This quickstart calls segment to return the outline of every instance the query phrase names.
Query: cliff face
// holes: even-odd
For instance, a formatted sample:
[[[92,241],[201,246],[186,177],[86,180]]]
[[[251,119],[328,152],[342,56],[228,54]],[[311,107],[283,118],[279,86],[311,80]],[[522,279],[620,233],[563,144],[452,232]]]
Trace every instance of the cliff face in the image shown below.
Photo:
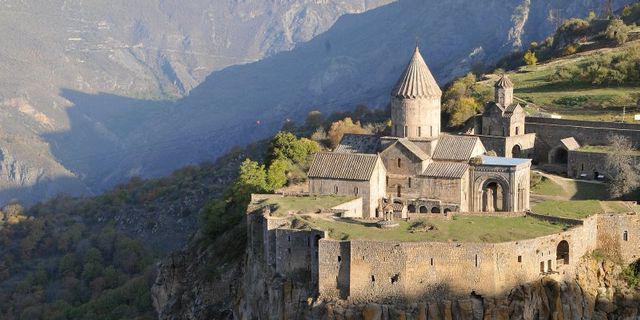
[[[355,304],[345,300],[333,301],[318,301],[313,299],[306,284],[293,282],[268,273],[258,264],[252,262],[251,254],[247,255],[244,265],[238,260],[220,267],[225,270],[214,278],[204,276],[207,262],[220,260],[205,251],[194,250],[176,254],[162,264],[154,289],[154,304],[161,319],[259,319],[460,319],[635,319],[639,314],[640,291],[629,287],[621,277],[622,268],[608,260],[601,261],[590,257],[583,257],[576,278],[567,282],[558,282],[548,277],[535,282],[518,286],[503,296],[495,298],[477,296],[459,297],[411,303],[383,304]]]

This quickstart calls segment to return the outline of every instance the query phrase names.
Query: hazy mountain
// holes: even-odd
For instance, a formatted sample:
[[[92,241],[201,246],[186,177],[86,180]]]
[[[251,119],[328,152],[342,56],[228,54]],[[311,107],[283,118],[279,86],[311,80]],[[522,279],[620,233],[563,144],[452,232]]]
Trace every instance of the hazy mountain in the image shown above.
[[[130,151],[117,165],[115,178],[132,172],[152,175],[165,174],[171,169],[207,158],[213,158],[229,147],[251,141],[271,133],[279,127],[286,118],[301,120],[309,110],[318,109],[328,112],[362,103],[377,106],[386,105],[391,88],[409,59],[417,39],[428,63],[441,84],[467,71],[475,64],[490,64],[512,51],[521,49],[532,41],[543,39],[555,30],[559,15],[565,17],[586,16],[590,10],[598,10],[602,1],[588,0],[557,1],[529,0],[498,0],[484,1],[462,0],[445,1],[429,0],[403,0],[360,14],[343,16],[326,32],[290,51],[277,54],[256,62],[227,68],[213,73],[185,98],[155,114],[151,120],[143,122],[128,138],[124,150]]]
[[[148,113],[187,93],[213,71],[233,65],[251,62],[292,47],[328,29],[341,14],[367,11],[392,0],[218,0],[139,0],[135,1],[61,0],[0,0],[0,62],[0,198],[0,203],[14,197],[29,201],[63,191],[76,193],[96,188],[94,180],[111,174],[112,163],[122,156],[111,151],[124,145],[129,132],[139,125]],[[96,164],[95,159],[108,161],[109,165]]]

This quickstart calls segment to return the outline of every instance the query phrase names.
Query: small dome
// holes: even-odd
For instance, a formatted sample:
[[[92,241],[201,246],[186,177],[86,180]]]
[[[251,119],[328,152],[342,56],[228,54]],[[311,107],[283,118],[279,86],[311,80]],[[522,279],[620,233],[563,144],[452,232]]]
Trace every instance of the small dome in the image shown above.
[[[418,47],[416,47],[414,54],[402,75],[396,84],[391,94],[396,97],[400,98],[409,99],[428,97],[440,97],[442,92],[420,53]]]
[[[495,84],[495,87],[498,88],[513,88],[514,86],[512,82],[506,74],[503,74],[500,78]]]

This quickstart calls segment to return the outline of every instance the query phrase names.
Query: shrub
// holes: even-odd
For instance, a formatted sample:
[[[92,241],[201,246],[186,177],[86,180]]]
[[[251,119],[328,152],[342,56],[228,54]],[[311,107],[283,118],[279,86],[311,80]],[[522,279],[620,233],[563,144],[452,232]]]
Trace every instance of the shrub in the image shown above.
[[[538,60],[534,52],[529,50],[524,55],[523,60],[525,64],[529,66],[536,65]]]
[[[609,24],[605,32],[607,39],[616,41],[617,44],[623,44],[627,41],[628,37],[628,33],[631,29],[620,19],[612,19]]]

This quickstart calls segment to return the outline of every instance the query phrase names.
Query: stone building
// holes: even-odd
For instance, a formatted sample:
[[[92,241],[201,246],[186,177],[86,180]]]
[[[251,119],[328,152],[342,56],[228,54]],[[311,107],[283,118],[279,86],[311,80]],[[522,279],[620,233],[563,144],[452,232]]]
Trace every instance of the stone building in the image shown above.
[[[367,217],[382,217],[382,208],[373,206],[383,200],[404,206],[409,214],[460,212],[524,211],[529,209],[529,179],[530,159],[511,159],[487,156],[487,149],[483,143],[483,136],[441,134],[441,100],[442,92],[417,48],[410,61],[391,93],[391,110],[392,136],[358,135],[346,134],[333,152],[317,154],[309,171],[310,190],[312,194],[347,194],[358,196],[354,190],[364,194]],[[488,110],[487,131],[501,135],[499,139],[511,152],[529,149],[533,144],[534,135],[524,135],[524,112],[518,104],[513,104],[513,84],[504,76],[496,86],[496,101]],[[367,158],[372,164],[374,158],[379,158],[383,167],[372,172],[358,166]],[[357,172],[367,172],[356,179],[351,176]],[[386,175],[383,180],[377,180],[382,171]]]
[[[499,156],[518,158],[524,158],[530,156],[533,151],[535,140],[535,133],[525,133],[525,120],[526,114],[522,105],[514,101],[513,89],[514,87],[512,82],[507,75],[502,75],[499,80],[495,83],[495,100],[486,104],[483,115],[475,119],[474,128],[466,133],[472,134],[479,137],[488,151],[493,151]]]

